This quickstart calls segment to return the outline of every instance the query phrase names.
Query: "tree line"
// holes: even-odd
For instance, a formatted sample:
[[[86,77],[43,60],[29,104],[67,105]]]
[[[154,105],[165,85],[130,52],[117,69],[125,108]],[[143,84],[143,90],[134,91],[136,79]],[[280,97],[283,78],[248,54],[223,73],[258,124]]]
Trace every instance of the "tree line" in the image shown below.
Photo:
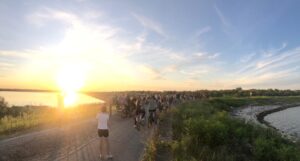
[[[200,98],[207,97],[205,98],[212,97],[241,97],[262,96],[300,96],[300,90],[292,90],[286,89],[288,90],[270,89],[249,89],[245,90],[240,87],[239,87],[235,89],[221,90],[207,90],[187,91],[180,92],[172,91],[165,91],[165,93],[195,93],[195,95],[199,97],[196,98]],[[14,117],[21,116],[26,113],[27,114],[42,108],[38,108],[30,106],[15,106],[9,107],[7,103],[4,98],[0,96],[0,119],[6,116],[12,116]],[[131,90],[130,94],[131,94],[136,92],[132,91]],[[140,93],[141,92],[137,92],[135,93]]]
[[[300,90],[292,90],[286,89],[288,90],[272,89],[249,89],[245,90],[240,87],[235,89],[221,90],[200,90],[196,92],[204,93],[206,96],[211,97],[218,97],[231,96],[242,97],[261,96],[300,96]]]
[[[34,110],[31,107],[27,106],[13,106],[9,107],[8,104],[3,97],[0,96],[0,119],[6,116],[9,116],[16,117],[24,115],[25,113],[28,114],[32,112]]]

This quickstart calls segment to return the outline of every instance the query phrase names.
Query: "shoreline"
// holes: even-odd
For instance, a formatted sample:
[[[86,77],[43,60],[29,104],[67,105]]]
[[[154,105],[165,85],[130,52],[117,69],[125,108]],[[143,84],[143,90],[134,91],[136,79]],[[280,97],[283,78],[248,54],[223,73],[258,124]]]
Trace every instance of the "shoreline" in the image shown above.
[[[274,129],[281,131],[282,130],[278,129],[270,124],[269,122],[264,119],[266,116],[276,112],[278,112],[291,108],[299,107],[300,105],[300,103],[296,103],[298,104],[291,104],[280,106],[277,108],[272,109],[260,112],[261,113],[256,114],[256,117],[258,122],[267,126]]]
[[[266,116],[276,112],[278,112],[291,108],[300,107],[300,103],[295,103],[293,104],[279,104],[275,105],[259,106],[247,106],[241,107],[237,109],[232,112],[232,116],[240,118],[246,121],[245,122],[245,123],[252,122],[256,124],[258,124],[267,128],[270,128],[275,130],[285,138],[292,141],[292,142],[296,142],[300,140],[300,138],[299,136],[295,136],[275,127],[271,125],[272,124],[264,119]]]

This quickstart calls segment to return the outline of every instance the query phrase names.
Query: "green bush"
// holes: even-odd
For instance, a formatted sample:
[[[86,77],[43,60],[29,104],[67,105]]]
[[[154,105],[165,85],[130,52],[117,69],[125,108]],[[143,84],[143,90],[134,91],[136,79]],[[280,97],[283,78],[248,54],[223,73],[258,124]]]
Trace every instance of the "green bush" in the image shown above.
[[[300,156],[299,152],[300,148],[296,145],[287,140],[283,139],[277,132],[271,129],[266,129],[256,125],[251,124],[247,124],[237,119],[230,117],[227,111],[230,111],[231,107],[241,106],[250,103],[262,101],[235,98],[217,98],[219,99],[214,99],[189,103],[184,104],[173,110],[173,127],[174,141],[172,145],[172,149],[174,156],[174,160],[199,160],[222,161],[246,161],[250,160],[265,161],[298,161]]]

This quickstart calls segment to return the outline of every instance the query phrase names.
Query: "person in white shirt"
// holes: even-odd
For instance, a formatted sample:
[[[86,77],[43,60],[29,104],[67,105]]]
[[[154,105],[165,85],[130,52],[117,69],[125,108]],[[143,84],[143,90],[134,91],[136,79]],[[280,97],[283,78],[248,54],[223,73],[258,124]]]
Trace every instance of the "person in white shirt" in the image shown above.
[[[100,109],[100,111],[97,115],[96,118],[98,122],[98,127],[97,125],[98,131],[98,135],[100,138],[100,157],[101,159],[103,155],[104,157],[104,148],[106,147],[106,157],[107,159],[112,158],[112,156],[110,152],[109,142],[108,138],[109,134],[109,125],[110,127],[109,120],[109,113],[107,111],[107,105],[105,104],[103,104]],[[106,143],[106,146],[105,145]]]

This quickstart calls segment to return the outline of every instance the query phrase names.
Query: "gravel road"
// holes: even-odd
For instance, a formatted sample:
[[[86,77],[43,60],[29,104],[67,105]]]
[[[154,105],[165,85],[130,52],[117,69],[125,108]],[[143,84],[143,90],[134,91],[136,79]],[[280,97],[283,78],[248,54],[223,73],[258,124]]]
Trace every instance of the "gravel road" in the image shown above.
[[[39,131],[0,141],[0,161],[94,161],[99,160],[99,146],[96,128],[96,119],[92,119],[59,128],[55,128]],[[145,129],[138,131],[133,128],[133,123],[132,119],[122,119],[116,115],[112,115],[112,125],[110,135],[111,151],[114,156],[113,161],[139,161],[144,150],[145,144],[147,139],[150,135],[152,129]]]

